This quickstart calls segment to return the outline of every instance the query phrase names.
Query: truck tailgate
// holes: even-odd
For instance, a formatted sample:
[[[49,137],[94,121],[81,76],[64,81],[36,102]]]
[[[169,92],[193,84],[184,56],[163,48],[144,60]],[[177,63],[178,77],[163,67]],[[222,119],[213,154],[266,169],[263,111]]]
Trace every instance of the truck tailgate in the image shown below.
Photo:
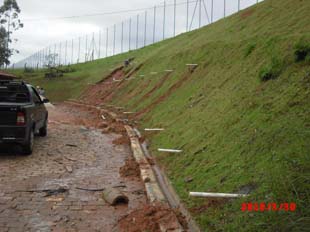
[[[8,125],[8,126],[12,125],[16,125],[17,113],[17,107],[1,106],[0,107],[0,125]]]

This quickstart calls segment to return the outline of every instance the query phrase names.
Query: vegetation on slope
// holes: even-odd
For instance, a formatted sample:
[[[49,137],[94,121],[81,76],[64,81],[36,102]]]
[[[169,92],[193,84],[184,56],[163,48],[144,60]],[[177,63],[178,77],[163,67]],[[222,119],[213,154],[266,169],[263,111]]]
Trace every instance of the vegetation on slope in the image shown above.
[[[112,103],[138,113],[137,116],[141,122],[140,128],[162,127],[167,130],[160,133],[146,134],[150,141],[150,150],[166,171],[178,193],[204,230],[225,231],[303,231],[309,222],[310,136],[310,60],[309,56],[310,38],[310,2],[306,0],[268,0],[209,26],[133,52],[94,62],[75,66],[76,71],[57,81],[43,81],[41,73],[37,73],[28,79],[46,87],[51,97],[56,100],[78,96],[88,83],[95,83],[104,77],[127,57],[135,57],[135,66],[143,64],[131,80],[114,91]],[[263,203],[297,203],[296,212],[241,212],[241,205],[244,201]],[[188,191],[233,192],[250,191],[250,198],[225,201],[221,200],[193,199],[188,196]],[[180,154],[165,154],[157,152],[158,147],[182,149]],[[192,72],[188,71],[187,63],[198,63],[198,67]],[[173,69],[172,74],[167,74],[166,69]]]

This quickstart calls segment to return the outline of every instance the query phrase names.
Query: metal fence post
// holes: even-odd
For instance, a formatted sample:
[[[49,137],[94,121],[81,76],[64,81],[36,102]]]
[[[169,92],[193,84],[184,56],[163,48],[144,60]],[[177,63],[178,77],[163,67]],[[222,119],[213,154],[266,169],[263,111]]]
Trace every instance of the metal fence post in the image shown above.
[[[59,67],[61,65],[61,61],[62,55],[61,57],[62,48],[61,43],[60,41],[59,50],[59,55],[60,53],[59,58]]]
[[[199,0],[199,29],[201,26],[201,6],[202,8],[201,4],[201,0]]]
[[[136,36],[136,49],[138,49],[138,45],[139,41],[138,37],[139,35],[139,13],[137,16],[137,21]]]
[[[107,35],[106,36],[106,57],[108,57],[108,44],[109,34],[109,30],[107,27],[106,31]]]
[[[74,42],[72,38],[71,51],[71,64],[73,64],[73,60],[74,48]]]
[[[95,32],[93,32],[92,37],[92,39],[90,43],[90,59],[88,60],[93,61],[94,59],[94,53],[96,44],[95,43]]]
[[[146,40],[147,26],[147,11],[145,11],[145,22],[144,35],[144,46],[146,46]]]
[[[114,30],[113,43],[113,55],[115,55],[115,47],[116,33],[116,24],[114,24]]]
[[[85,58],[85,62],[87,62],[87,57],[88,59],[87,55],[88,57],[88,35],[86,35],[86,47]]]
[[[154,17],[153,32],[153,43],[155,43],[155,39],[156,27],[156,4],[154,7]]]
[[[189,26],[188,28],[189,24],[188,26],[189,20],[189,0],[187,0],[187,5],[186,3],[187,8],[186,19],[186,30],[188,33],[189,30]]]
[[[174,0],[174,31],[173,34],[175,38],[176,32],[176,0]]]
[[[163,41],[165,38],[165,27],[166,13],[166,1],[164,1],[164,5],[163,12],[164,10],[163,15]]]
[[[64,65],[67,65],[67,41],[66,39],[65,46],[65,58]]]
[[[79,45],[78,50],[78,56],[77,63],[81,62],[80,61],[80,57],[81,43],[81,37],[79,37],[79,43],[78,47]]]
[[[211,23],[213,23],[213,19],[214,9],[214,0],[212,0],[211,3]]]
[[[129,24],[129,52],[131,49],[131,27],[132,21],[130,17]]]
[[[99,36],[98,49],[98,59],[100,59],[100,54],[101,56],[100,52],[101,54],[101,29],[99,32]]]
[[[124,33],[124,22],[122,22],[121,36],[121,53],[123,53],[123,45],[124,37],[123,39]]]
[[[54,52],[53,57],[53,66],[56,66],[56,44],[54,44],[54,50],[53,54]]]

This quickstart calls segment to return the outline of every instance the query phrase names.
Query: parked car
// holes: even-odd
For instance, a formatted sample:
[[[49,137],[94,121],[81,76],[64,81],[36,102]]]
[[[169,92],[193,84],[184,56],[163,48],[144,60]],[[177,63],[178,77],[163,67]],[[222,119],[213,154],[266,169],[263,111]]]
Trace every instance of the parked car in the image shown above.
[[[49,103],[48,99],[41,99],[36,89],[32,86],[22,81],[9,79],[0,79],[0,144],[7,143],[21,145],[24,153],[29,155],[33,152],[34,136],[37,132],[41,136],[47,136],[48,112],[45,107],[44,103]]]

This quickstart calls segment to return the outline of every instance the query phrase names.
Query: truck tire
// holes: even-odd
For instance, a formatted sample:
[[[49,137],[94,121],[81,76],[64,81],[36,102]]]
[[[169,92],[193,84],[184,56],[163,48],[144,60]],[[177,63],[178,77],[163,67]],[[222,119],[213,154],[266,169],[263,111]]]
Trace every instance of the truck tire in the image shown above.
[[[31,155],[33,150],[34,138],[34,131],[31,129],[29,133],[28,140],[24,146],[23,147],[23,151],[25,155]]]
[[[43,127],[39,129],[39,136],[44,137],[48,136],[47,135],[47,128],[48,120],[47,117],[44,123],[44,126]]]

